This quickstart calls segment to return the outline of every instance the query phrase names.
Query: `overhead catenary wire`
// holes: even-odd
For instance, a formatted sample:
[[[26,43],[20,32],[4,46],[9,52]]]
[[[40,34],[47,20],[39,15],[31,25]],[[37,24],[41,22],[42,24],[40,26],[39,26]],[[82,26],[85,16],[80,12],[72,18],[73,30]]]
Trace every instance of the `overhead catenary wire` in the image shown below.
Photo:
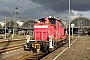
[[[33,7],[34,8],[30,8],[30,12],[32,10],[33,11],[34,9],[34,11],[33,15],[37,15],[36,12],[37,14],[36,9],[42,7],[49,5],[48,6],[57,4],[58,3],[62,1],[65,1],[63,0],[58,0],[60,1],[56,1],[45,4]],[[36,3],[38,2],[37,0]],[[39,13],[39,15],[40,15],[40,14]]]
[[[58,1],[54,2],[56,1],[52,2],[46,4],[40,5],[36,7],[30,8],[33,9],[38,8],[44,6],[50,5],[58,3],[62,1],[66,1],[64,0],[59,0],[61,1]],[[71,3],[71,6],[73,4],[77,4],[84,3],[84,2],[79,2],[77,3]],[[86,0],[85,1],[85,5],[88,3],[90,3],[90,2],[87,2],[86,1]],[[67,4],[60,4],[63,5],[69,5]]]
[[[45,6],[58,3],[62,1],[63,1],[65,0],[62,0],[58,1],[54,2],[56,1],[52,2],[51,2],[47,4],[40,5],[36,7],[31,8],[30,10],[37,8],[44,6]]]
[[[86,0],[85,1],[85,5],[84,3],[85,7],[84,5],[84,12],[86,9],[86,2],[87,4]]]
[[[29,10],[31,10],[35,9],[36,11],[36,8],[41,8],[39,7],[47,6],[48,4],[48,6],[57,4],[58,3],[62,1],[66,1],[64,0],[60,0],[58,1],[54,2],[56,1],[45,4],[37,6],[34,7]],[[79,5],[80,3],[84,3],[84,2],[78,2],[77,0],[78,3],[75,2],[76,3],[72,2],[74,3],[71,3],[71,5],[76,4],[74,5]],[[86,0],[85,0],[85,6],[86,7],[86,4],[89,3],[90,3],[90,2],[86,2]],[[66,4],[58,4],[61,5],[68,5],[68,3]],[[84,8],[85,11],[86,9],[86,8]]]

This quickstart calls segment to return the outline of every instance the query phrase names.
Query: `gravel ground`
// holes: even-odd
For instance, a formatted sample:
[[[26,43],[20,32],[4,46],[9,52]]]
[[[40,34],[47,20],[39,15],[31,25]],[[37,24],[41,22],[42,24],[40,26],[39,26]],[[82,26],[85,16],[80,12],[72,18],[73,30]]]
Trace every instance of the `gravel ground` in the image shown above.
[[[75,41],[74,44],[72,44],[71,48],[69,48],[59,56],[56,60],[90,60],[90,37],[88,36],[80,36],[80,38]],[[52,60],[62,51],[67,47],[67,44],[65,45],[62,47],[61,47],[53,52],[42,59],[40,60]]]
[[[18,50],[10,52],[4,54],[0,54],[0,60],[13,60],[14,57],[12,56],[17,55],[25,51],[22,50],[24,49],[19,49],[21,50]],[[11,58],[8,58],[9,57]],[[13,57],[13,58],[12,59],[12,57]]]
[[[1,60],[23,60],[23,56],[24,57],[27,55],[32,55],[33,52],[29,51],[25,51],[22,49],[21,48],[20,50],[10,53],[2,55],[2,57],[5,59],[0,59]],[[3,57],[8,57],[6,58]]]

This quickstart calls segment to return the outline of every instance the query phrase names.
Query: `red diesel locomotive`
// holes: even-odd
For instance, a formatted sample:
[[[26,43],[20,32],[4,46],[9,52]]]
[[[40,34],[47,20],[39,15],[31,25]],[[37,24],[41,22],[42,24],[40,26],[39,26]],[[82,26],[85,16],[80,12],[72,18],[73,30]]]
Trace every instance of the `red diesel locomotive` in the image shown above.
[[[39,22],[34,24],[34,40],[30,40],[29,35],[27,41],[26,46],[23,47],[25,48],[23,49],[28,50],[26,49],[31,50],[34,52],[41,51],[52,51],[59,47],[60,46],[64,43],[66,42],[67,38],[67,37],[64,33],[64,28],[61,24],[61,20],[60,19],[49,16],[49,17],[44,18],[40,19],[39,18]]]

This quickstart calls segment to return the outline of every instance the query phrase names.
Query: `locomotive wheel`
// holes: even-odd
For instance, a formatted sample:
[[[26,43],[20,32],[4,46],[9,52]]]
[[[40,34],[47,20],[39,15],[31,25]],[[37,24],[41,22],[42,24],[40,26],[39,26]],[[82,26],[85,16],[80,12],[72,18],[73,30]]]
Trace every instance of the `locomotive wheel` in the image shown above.
[[[42,44],[41,47],[40,51],[41,50],[43,52],[48,52],[48,48],[47,44]]]
[[[32,51],[35,53],[37,53],[37,50],[34,48],[32,48]]]
[[[24,51],[30,51],[30,48],[26,48],[26,46],[24,46]]]
[[[27,51],[26,47],[24,45],[24,51]]]

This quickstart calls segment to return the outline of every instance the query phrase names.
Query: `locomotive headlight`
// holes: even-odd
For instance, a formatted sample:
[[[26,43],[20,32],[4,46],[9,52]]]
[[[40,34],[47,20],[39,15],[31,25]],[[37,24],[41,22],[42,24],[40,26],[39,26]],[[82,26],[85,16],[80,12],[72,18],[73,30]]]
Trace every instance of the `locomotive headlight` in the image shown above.
[[[49,38],[53,38],[54,37],[50,35]]]
[[[50,15],[49,18],[52,18]]]

